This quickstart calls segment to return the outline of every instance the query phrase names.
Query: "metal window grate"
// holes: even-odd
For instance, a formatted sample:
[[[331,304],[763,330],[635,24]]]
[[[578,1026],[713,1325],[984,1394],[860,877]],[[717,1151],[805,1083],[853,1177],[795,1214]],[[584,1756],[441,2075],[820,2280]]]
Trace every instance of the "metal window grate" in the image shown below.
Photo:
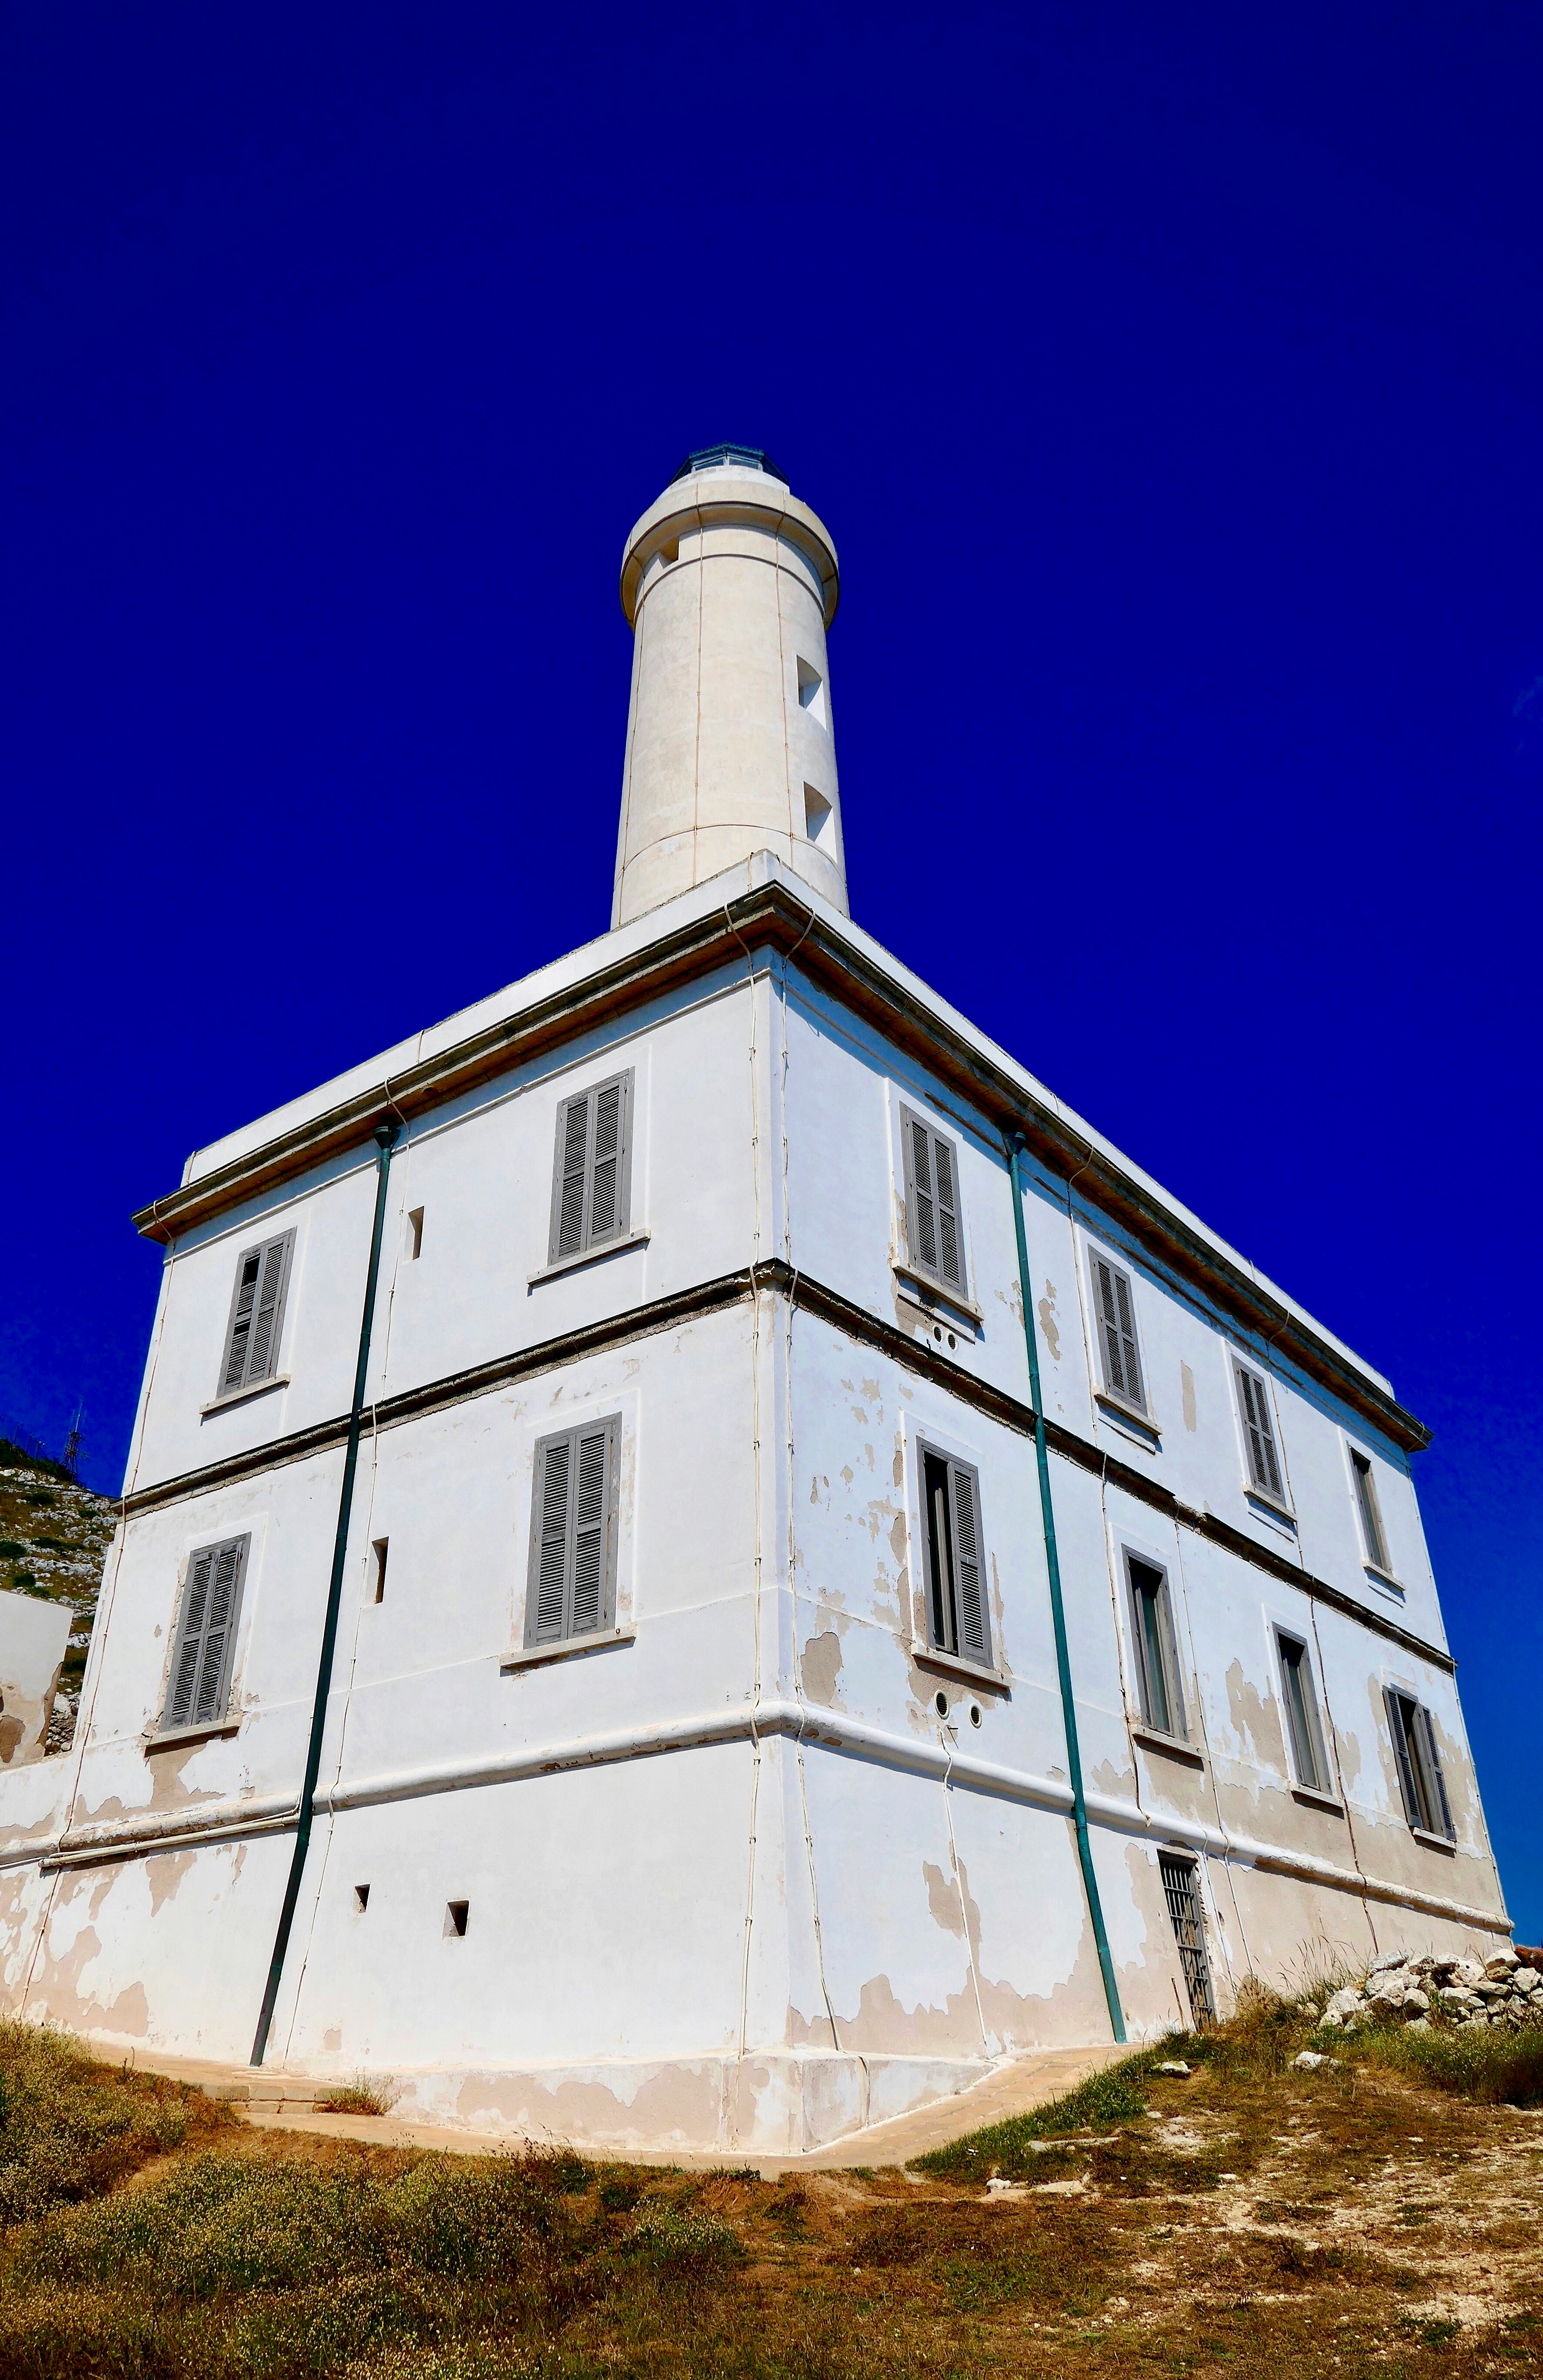
[[[1215,2021],[1216,2011],[1205,1945],[1203,1915],[1193,1864],[1178,1858],[1160,1853],[1160,1876],[1179,1952],[1193,2023],[1197,2030]]]

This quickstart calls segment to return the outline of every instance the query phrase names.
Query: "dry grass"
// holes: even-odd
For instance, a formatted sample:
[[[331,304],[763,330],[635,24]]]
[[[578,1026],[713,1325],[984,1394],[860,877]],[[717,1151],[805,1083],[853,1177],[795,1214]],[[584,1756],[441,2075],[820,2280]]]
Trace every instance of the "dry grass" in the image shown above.
[[[371,2077],[360,2071],[346,2082],[339,2084],[314,2103],[319,2112],[370,2116],[383,2116],[389,2113],[401,2095],[395,2076]]]
[[[1460,2380],[1537,2370],[1543,2360],[1543,2121],[1494,2102],[1503,2042],[1491,2070],[1437,2063],[1432,2041],[1364,2036],[1315,2073],[1292,2067],[1308,2020],[1258,1995],[1232,2025],[1172,2045],[1195,2068],[1187,2081],[1156,2077],[1159,2053],[1140,2054],[1055,2105],[929,2159],[930,2171],[759,2178],[592,2164],[568,2154],[461,2159],[251,2130],[186,2094],[94,2068],[50,2037],[0,2027],[0,2177],[9,2220],[0,2268],[0,2369],[9,2380],[169,2380],[314,2374],[350,2380],[579,2380],[579,2375],[723,2374],[759,2380],[1146,2380],[1146,2374],[1229,2374],[1232,2380]],[[1025,2182],[988,2195],[992,2165]]]

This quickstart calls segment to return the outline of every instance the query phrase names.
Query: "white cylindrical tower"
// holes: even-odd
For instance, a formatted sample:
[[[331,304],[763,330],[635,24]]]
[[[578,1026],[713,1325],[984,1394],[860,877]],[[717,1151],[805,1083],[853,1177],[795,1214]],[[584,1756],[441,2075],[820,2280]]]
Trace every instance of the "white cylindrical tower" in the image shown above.
[[[765,847],[844,913],[848,908],[825,639],[840,594],[837,559],[829,533],[761,453],[724,445],[696,454],[634,528],[625,548],[620,591],[635,645],[612,926],[620,925]]]

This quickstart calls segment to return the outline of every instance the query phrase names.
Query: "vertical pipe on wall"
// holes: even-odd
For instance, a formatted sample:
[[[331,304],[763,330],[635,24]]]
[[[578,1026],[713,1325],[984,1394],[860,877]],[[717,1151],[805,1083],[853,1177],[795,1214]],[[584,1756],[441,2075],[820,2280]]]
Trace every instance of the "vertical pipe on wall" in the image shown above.
[[[1012,1134],[1007,1140],[1024,1329],[1027,1353],[1039,1487],[1069,1775],[1074,1799],[1074,1819],[1078,1855],[1114,2040],[1124,2045],[1126,2034],[1090,1848],[1054,1520],[1023,1209],[1023,1188],[1018,1161],[1026,1145],[1021,1135]]]
[[[269,1973],[250,2059],[253,2067],[261,2065],[272,2022],[310,1838],[313,1802],[318,1779],[346,1564],[383,1236],[391,1156],[401,1128],[395,1123],[378,1126],[373,1135],[378,1153],[374,1217],[342,1488],[305,1774],[299,1802],[298,1831]]]

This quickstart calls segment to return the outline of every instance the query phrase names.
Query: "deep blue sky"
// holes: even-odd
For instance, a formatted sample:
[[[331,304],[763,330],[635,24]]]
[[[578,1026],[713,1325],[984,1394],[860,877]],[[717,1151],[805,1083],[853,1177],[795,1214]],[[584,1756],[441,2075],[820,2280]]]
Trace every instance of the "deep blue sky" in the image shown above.
[[[1539,808],[1543,796],[1543,307],[1538,303],[1543,19],[1500,7],[792,9],[494,11],[62,9],[12,3],[0,70],[5,579],[0,669],[7,1160],[0,1246],[0,1413],[57,1442],[83,1396],[88,1476],[118,1486],[160,1264],[128,1227],[129,1208],[176,1184],[188,1150],[598,932],[607,924],[629,659],[614,584],[624,533],[690,446],[727,436],[768,446],[833,529],[844,572],[831,664],[855,916],[1370,1359],[1438,1433],[1416,1472],[1501,1866],[1523,1938],[1543,1937],[1536,1742],[1543,1496],[1537,1228]]]

